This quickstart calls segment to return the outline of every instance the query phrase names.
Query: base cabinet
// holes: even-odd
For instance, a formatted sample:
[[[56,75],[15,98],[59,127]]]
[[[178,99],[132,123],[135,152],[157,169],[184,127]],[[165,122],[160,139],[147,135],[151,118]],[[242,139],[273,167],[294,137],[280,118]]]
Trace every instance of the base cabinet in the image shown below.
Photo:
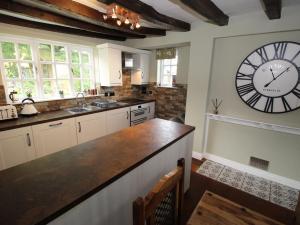
[[[41,157],[73,146],[77,144],[76,130],[74,117],[70,119],[60,120],[48,123],[32,126],[32,128],[34,139],[34,143],[37,150],[37,157]]]
[[[78,144],[80,144],[106,135],[106,112],[101,112],[103,113],[97,113],[84,116],[77,117],[75,120],[76,122],[76,127]]]
[[[128,107],[124,108],[123,108],[112,110],[107,112],[107,134],[110,134],[120,130],[124,128],[126,128],[130,126],[130,108]]]
[[[0,170],[1,170],[29,161],[35,159],[36,154],[33,142],[31,127],[22,128],[6,131],[0,132]]]

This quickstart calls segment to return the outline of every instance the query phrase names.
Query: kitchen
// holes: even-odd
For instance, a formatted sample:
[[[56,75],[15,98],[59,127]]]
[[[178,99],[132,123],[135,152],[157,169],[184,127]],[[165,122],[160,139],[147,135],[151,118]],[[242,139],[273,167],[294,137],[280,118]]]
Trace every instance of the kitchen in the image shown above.
[[[126,1],[78,0],[74,1],[34,0],[0,2],[1,49],[0,114],[0,164],[1,196],[8,196],[1,206],[6,215],[1,224],[71,224],[118,224],[122,221],[132,224],[131,210],[117,211],[124,214],[119,220],[108,215],[118,209],[96,205],[97,198],[116,195],[123,183],[128,191],[126,177],[130,180],[143,177],[142,173],[150,173],[152,178],[136,185],[135,194],[128,193],[129,200],[118,195],[119,200],[111,198],[99,201],[103,204],[108,201],[125,201],[130,209],[135,198],[147,194],[160,177],[175,168],[178,159],[185,157],[185,192],[190,187],[185,196],[184,207],[190,209],[184,213],[184,222],[188,220],[203,194],[191,200],[187,197],[200,182],[202,188],[214,181],[202,181],[201,162],[205,159],[267,179],[271,188],[275,181],[289,187],[296,193],[290,205],[282,200],[274,203],[270,196],[266,200],[255,196],[255,192],[238,190],[242,195],[247,192],[247,198],[266,207],[256,208],[253,203],[246,203],[246,207],[286,224],[297,219],[296,215],[299,185],[298,147],[299,121],[298,101],[286,97],[282,107],[277,104],[267,103],[266,107],[257,109],[259,99],[247,99],[239,87],[240,77],[236,74],[243,59],[252,52],[274,42],[275,52],[283,42],[294,57],[295,66],[285,72],[274,69],[273,84],[281,81],[275,75],[285,78],[287,74],[295,74],[299,68],[297,55],[299,38],[299,3],[291,1],[275,4],[277,11],[272,11],[260,1],[249,3],[242,1],[238,6],[231,1],[224,3],[216,0],[201,4],[184,1],[142,1],[137,5]],[[57,175],[67,168],[54,163],[55,160],[74,166],[68,157],[81,166],[91,163],[89,171],[100,177],[108,175],[105,179],[94,180],[83,172],[85,168],[76,167],[77,173],[84,173],[94,185],[86,185],[85,196],[78,192],[71,197],[62,190],[53,196],[53,205],[42,198],[41,202],[34,198],[37,209],[26,207],[25,200],[30,198],[29,191],[21,193],[17,185],[25,186],[38,179],[48,185],[55,181],[64,183]],[[63,170],[53,171],[45,181],[33,168],[38,168],[46,174],[50,173],[49,167],[55,166]],[[14,212],[14,204],[19,204],[11,195],[10,188],[16,190],[20,202],[25,204]],[[211,191],[242,205],[240,198],[235,199],[217,188]],[[95,167],[102,171],[106,168],[98,165],[90,156],[107,166],[107,174],[95,172]],[[16,180],[26,177],[25,171],[31,174],[23,183],[13,182],[7,184],[6,180]],[[72,182],[66,185],[71,192],[83,188]],[[89,206],[96,210],[107,210],[100,217],[89,211]],[[298,93],[296,81],[291,78],[291,93]],[[74,171],[64,171],[69,177],[74,177]],[[61,203],[57,197],[65,195],[66,201]],[[188,168],[199,164],[195,172]],[[15,214],[16,221],[11,220],[9,214]],[[266,168],[258,168],[255,163],[261,166],[267,164]],[[108,172],[116,166],[115,173]],[[105,164],[105,159],[109,160],[112,164]],[[206,14],[202,7],[210,10]],[[176,153],[170,154],[172,147]],[[109,187],[116,191],[108,192]],[[283,62],[282,67],[289,67]],[[4,207],[11,202],[11,207]],[[98,150],[92,151],[91,146]]]

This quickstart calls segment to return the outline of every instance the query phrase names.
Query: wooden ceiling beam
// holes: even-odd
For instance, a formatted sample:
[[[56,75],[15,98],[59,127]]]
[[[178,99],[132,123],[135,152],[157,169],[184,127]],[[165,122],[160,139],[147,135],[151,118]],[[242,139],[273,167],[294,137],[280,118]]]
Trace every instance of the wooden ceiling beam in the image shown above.
[[[200,15],[206,18],[211,22],[214,24],[221,26],[228,25],[229,18],[228,15],[224,14],[222,10],[217,7],[211,0],[180,0],[183,4],[187,6],[196,12]]]
[[[110,4],[115,3],[125,8],[138,14],[144,19],[150,22],[158,24],[163,26],[167,29],[175,30],[180,31],[189,31],[190,29],[190,24],[185,22],[162,14],[155,10],[153,7],[138,0],[98,0],[98,1],[109,5]]]
[[[282,1],[280,0],[262,0],[263,7],[267,16],[270,20],[276,19],[280,19],[281,17]]]
[[[13,0],[22,4],[34,7],[40,9],[67,17],[86,22],[106,28],[113,29],[119,31],[133,34],[137,35],[166,36],[166,30],[162,29],[144,27],[140,27],[143,29],[138,29],[132,30],[128,27],[122,26],[117,26],[115,21],[108,21],[103,19],[104,13],[92,8],[74,1],[68,0],[69,1],[55,0]],[[128,38],[132,38],[129,35]]]
[[[63,26],[56,25],[52,24],[48,24],[40,22],[32,21],[15,17],[6,15],[0,14],[0,22],[24,27],[33,28],[50,31],[64,33],[82,36],[97,38],[113,40],[120,41],[125,41],[126,37],[115,36],[93,32],[80,29]]]
[[[136,38],[145,38],[145,35],[141,35],[124,32],[95,25],[93,24],[77,20],[56,14],[40,9],[14,2],[6,1],[1,1],[0,4],[0,9],[11,12],[17,13],[28,16],[32,18],[48,21],[53,23],[57,23],[63,25],[78,28],[84,30],[115,36],[123,37]]]

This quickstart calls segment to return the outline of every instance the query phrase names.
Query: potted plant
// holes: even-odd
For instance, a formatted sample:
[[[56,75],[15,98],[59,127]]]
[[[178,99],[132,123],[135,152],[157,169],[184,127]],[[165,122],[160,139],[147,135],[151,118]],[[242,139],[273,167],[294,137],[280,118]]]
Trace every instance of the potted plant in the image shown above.
[[[59,94],[61,98],[64,98],[64,91],[63,90],[59,90]]]

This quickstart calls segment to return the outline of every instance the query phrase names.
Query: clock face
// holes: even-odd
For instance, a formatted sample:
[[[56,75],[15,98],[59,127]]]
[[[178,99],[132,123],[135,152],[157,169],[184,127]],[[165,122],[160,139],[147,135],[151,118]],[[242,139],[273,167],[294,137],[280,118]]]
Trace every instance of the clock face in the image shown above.
[[[253,109],[268,113],[282,113],[291,111],[300,108],[300,44],[293,42],[277,42],[262,46],[251,53],[240,65],[236,75],[236,88],[239,95],[244,102]]]

